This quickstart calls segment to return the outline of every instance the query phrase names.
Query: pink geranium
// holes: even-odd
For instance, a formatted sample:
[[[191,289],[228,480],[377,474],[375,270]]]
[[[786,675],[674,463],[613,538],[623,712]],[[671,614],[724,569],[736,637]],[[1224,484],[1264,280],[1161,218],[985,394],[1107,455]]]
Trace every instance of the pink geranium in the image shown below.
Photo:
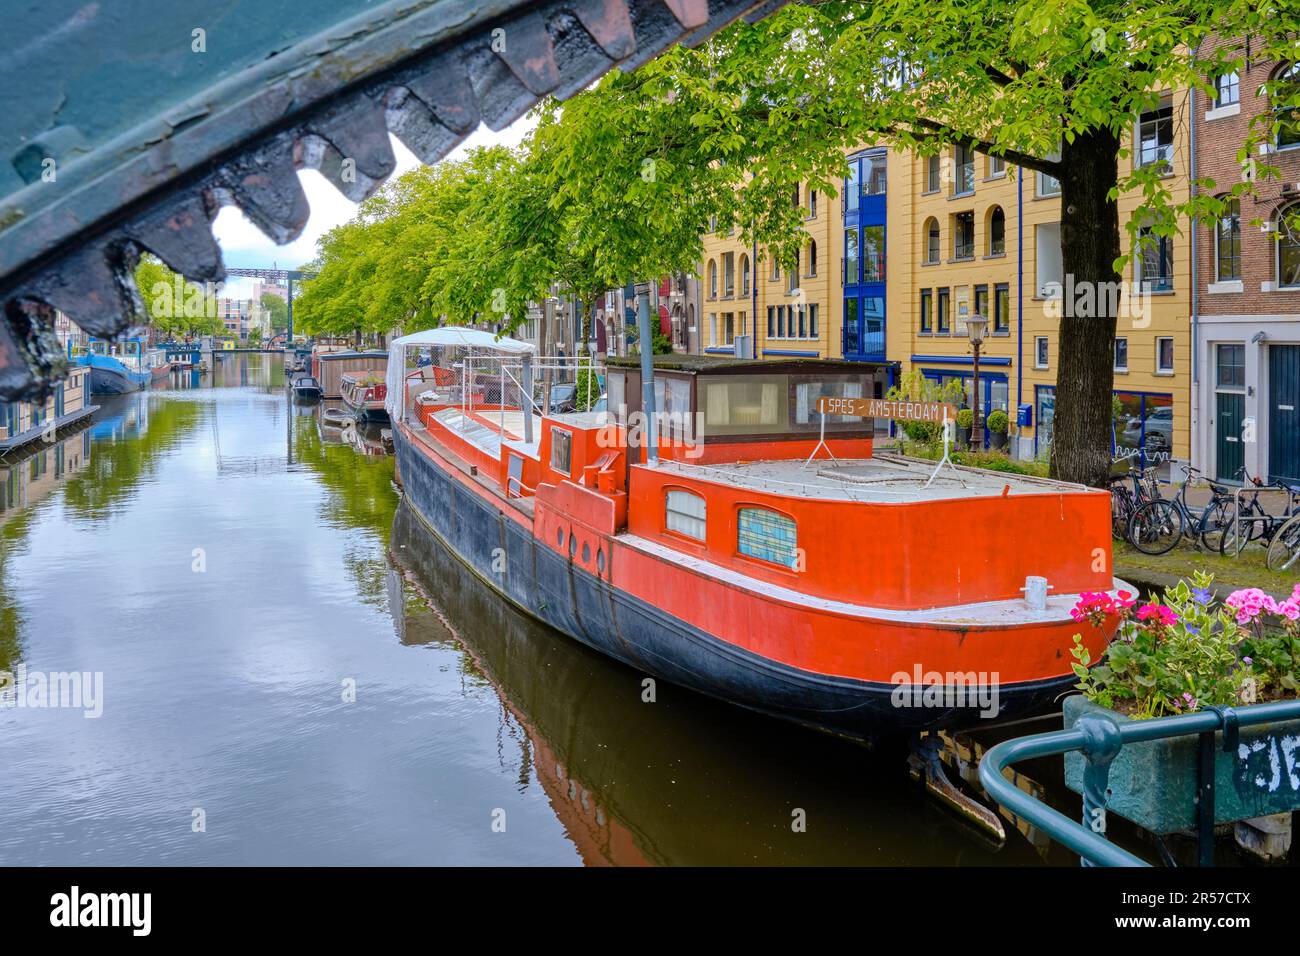
[[[1229,595],[1225,601],[1226,605],[1236,611],[1236,619],[1239,624],[1247,624],[1259,617],[1263,613],[1279,614],[1279,605],[1271,596],[1258,588],[1250,588],[1236,591]]]
[[[1168,627],[1174,625],[1178,620],[1177,616],[1172,609],[1156,603],[1148,603],[1139,608],[1136,614],[1139,621],[1152,623],[1159,627]]]

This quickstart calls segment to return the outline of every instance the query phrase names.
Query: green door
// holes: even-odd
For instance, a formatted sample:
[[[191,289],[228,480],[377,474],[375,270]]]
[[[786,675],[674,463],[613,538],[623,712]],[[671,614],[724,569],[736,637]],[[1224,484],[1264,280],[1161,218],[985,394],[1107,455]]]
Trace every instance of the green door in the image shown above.
[[[1271,480],[1282,480],[1300,484],[1300,385],[1300,345],[1269,345],[1269,471]]]
[[[1244,409],[1244,394],[1220,392],[1216,394],[1216,476],[1219,481],[1234,481],[1244,462],[1244,446],[1242,440]]]

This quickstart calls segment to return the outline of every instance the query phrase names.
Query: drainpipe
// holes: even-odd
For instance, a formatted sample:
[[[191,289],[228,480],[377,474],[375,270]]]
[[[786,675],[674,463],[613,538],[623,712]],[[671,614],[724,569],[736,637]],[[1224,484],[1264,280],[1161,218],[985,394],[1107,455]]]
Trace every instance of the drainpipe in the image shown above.
[[[758,334],[757,292],[756,269],[758,248],[756,239],[753,244],[750,266],[750,275],[752,304],[751,308],[753,325],[751,345],[752,358],[757,359],[758,355],[757,342]]]
[[[1191,292],[1191,375],[1189,419],[1189,463],[1199,462],[1203,465],[1208,465],[1207,456],[1198,453],[1198,449],[1192,443],[1201,439],[1199,423],[1199,344],[1198,287],[1197,218],[1194,214],[1191,220],[1191,265],[1190,270]],[[1193,199],[1197,194],[1197,146],[1196,93],[1194,85],[1189,91],[1189,105],[1191,120],[1189,125],[1190,147],[1190,191]]]
[[[1023,190],[1025,170],[1022,166],[1017,172],[1017,297],[1017,415],[1023,402],[1023,346],[1024,342],[1023,329],[1023,299],[1024,283],[1023,279],[1024,267],[1023,242],[1024,233],[1023,212]],[[1017,425],[1017,446],[1022,442],[1020,425]],[[1034,422],[1035,436],[1040,424],[1035,416]],[[1037,415],[1038,411],[1035,407],[1033,414]],[[1017,447],[1018,454],[1023,450]]]
[[[644,432],[647,464],[654,465],[657,460],[657,433],[655,409],[655,393],[653,377],[653,339],[651,333],[649,298],[652,284],[648,282],[636,282],[635,289],[637,303],[638,331],[642,385],[642,410],[646,425]]]

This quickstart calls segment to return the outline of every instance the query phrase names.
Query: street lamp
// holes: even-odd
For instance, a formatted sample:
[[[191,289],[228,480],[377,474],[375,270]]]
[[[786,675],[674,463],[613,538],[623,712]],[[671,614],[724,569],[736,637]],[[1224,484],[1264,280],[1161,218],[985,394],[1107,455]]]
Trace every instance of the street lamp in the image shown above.
[[[970,444],[972,449],[979,450],[983,445],[983,425],[979,365],[980,350],[988,320],[977,312],[966,320],[968,337],[973,351],[973,415]]]

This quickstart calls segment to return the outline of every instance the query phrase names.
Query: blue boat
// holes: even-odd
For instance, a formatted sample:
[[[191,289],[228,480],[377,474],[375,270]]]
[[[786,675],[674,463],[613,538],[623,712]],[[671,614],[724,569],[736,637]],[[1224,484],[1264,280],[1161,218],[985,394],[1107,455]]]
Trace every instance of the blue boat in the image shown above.
[[[68,349],[70,362],[90,368],[91,393],[95,395],[112,395],[138,391],[148,388],[154,378],[143,338],[129,338],[116,343],[91,337],[85,347],[69,343]]]

